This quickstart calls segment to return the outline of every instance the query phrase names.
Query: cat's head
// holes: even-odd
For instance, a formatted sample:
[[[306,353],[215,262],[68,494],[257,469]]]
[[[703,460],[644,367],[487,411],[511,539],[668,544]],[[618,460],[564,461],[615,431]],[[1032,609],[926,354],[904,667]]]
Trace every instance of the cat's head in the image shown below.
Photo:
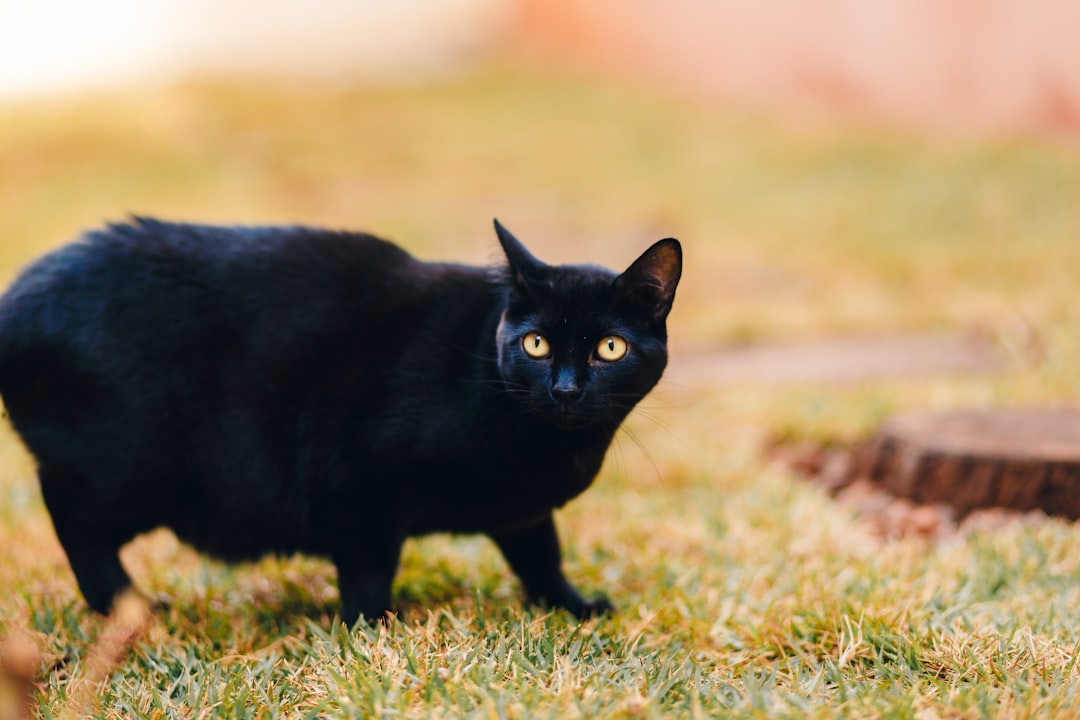
[[[498,367],[507,388],[527,412],[566,430],[601,426],[612,430],[644,395],[658,382],[667,363],[666,322],[681,273],[682,256],[679,241],[669,238],[655,243],[621,274],[595,266],[571,265],[553,266],[540,262],[496,220],[495,229],[508,261],[503,281],[506,303],[497,333]]]

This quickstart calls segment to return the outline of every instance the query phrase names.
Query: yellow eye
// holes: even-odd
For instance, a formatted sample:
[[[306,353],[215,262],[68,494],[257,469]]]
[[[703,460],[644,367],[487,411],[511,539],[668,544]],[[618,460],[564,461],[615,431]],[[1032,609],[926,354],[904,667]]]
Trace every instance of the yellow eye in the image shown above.
[[[522,347],[528,356],[539,359],[548,356],[550,352],[550,345],[544,336],[535,332],[529,332],[522,339]]]
[[[598,345],[596,352],[598,357],[603,360],[609,362],[613,362],[622,358],[627,353],[627,343],[621,338],[617,336],[609,336],[602,339]]]

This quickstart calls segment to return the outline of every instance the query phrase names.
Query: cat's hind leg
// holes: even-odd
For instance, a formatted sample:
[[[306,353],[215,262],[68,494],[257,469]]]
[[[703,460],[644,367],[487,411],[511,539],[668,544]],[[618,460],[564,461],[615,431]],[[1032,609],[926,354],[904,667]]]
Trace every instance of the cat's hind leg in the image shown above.
[[[491,535],[511,567],[521,580],[530,601],[543,606],[563,607],[577,617],[584,618],[611,612],[615,609],[608,599],[602,596],[589,600],[584,599],[565,578],[561,566],[561,551],[553,518],[550,514],[538,523],[509,531],[497,533]]]
[[[116,597],[131,587],[131,580],[119,561],[119,551],[124,541],[109,533],[102,520],[97,521],[102,524],[95,527],[95,520],[90,509],[64,493],[71,485],[55,474],[42,471],[40,475],[43,494],[53,520],[53,524],[83,596],[91,609],[102,614],[109,613]]]

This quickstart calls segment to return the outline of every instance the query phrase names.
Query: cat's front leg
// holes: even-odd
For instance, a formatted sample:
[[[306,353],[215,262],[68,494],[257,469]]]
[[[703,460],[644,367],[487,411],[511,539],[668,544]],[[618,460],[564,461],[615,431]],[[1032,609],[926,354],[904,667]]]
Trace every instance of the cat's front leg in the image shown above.
[[[538,523],[510,531],[490,534],[511,566],[522,582],[530,601],[543,606],[563,607],[580,619],[614,611],[613,605],[603,596],[586,601],[566,579],[562,571],[560,546],[553,518],[550,513]]]
[[[385,620],[391,612],[391,591],[401,552],[402,542],[382,538],[376,541],[353,545],[335,552],[333,558],[337,570],[342,620],[350,628],[363,616],[370,623]]]

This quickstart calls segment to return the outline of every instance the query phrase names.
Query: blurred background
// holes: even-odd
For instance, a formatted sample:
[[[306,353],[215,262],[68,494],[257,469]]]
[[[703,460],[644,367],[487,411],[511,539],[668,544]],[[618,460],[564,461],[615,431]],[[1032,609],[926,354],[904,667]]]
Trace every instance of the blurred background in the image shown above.
[[[838,0],[738,2],[731,0],[589,0],[413,0],[396,4],[366,0],[159,0],[42,1],[0,4],[0,282],[6,284],[26,262],[89,227],[133,213],[209,222],[246,223],[298,222],[370,231],[397,241],[421,257],[483,263],[496,259],[490,218],[497,216],[545,260],[624,266],[657,237],[678,236],[686,248],[686,272],[672,319],[673,366],[667,386],[672,394],[721,386],[727,413],[778,432],[855,434],[901,405],[1076,401],[1080,384],[1080,7],[1068,0]],[[943,364],[947,383],[916,367],[920,380],[839,390],[843,364],[816,377],[797,350],[799,343],[845,341],[824,364],[858,353],[858,341],[883,337],[978,337],[990,360]],[[778,379],[752,356],[740,370],[726,365],[736,348],[777,345]],[[802,386],[741,396],[744,380],[767,386],[795,378]],[[927,354],[917,343],[879,351],[903,358]],[[882,361],[871,356],[849,378],[864,381]]]
[[[686,268],[669,323],[672,360],[663,382],[626,421],[595,488],[560,512],[571,574],[589,588],[606,587],[623,608],[633,647],[652,648],[702,661],[724,669],[723,698],[744,691],[758,714],[770,686],[804,713],[800,687],[834,707],[836,681],[857,695],[874,678],[924,716],[948,691],[1001,710],[1049,687],[1028,681],[1028,667],[1068,680],[1076,638],[1070,619],[1076,533],[1048,524],[1041,535],[1005,534],[996,552],[988,541],[903,546],[890,556],[815,487],[797,481],[764,450],[844,445],[904,408],[1079,404],[1080,388],[1080,2],[1070,0],[201,0],[0,0],[0,289],[36,256],[127,213],[214,223],[301,223],[374,232],[424,258],[482,263],[499,260],[491,220],[496,216],[544,260],[625,267],[658,237],[679,237]],[[243,614],[253,597],[277,639],[298,607],[324,613],[334,573],[326,563],[224,570],[160,535],[123,557],[139,585],[164,602],[179,674],[194,676],[185,635],[222,648],[264,645]],[[0,422],[0,635],[11,618],[32,618],[59,658],[78,658],[88,622],[42,502],[31,460]],[[518,597],[489,544],[410,544],[399,576],[407,603],[425,607],[428,594],[468,614],[474,597]],[[58,716],[71,666],[52,661],[51,716]],[[223,616],[243,641],[219,641]]]

